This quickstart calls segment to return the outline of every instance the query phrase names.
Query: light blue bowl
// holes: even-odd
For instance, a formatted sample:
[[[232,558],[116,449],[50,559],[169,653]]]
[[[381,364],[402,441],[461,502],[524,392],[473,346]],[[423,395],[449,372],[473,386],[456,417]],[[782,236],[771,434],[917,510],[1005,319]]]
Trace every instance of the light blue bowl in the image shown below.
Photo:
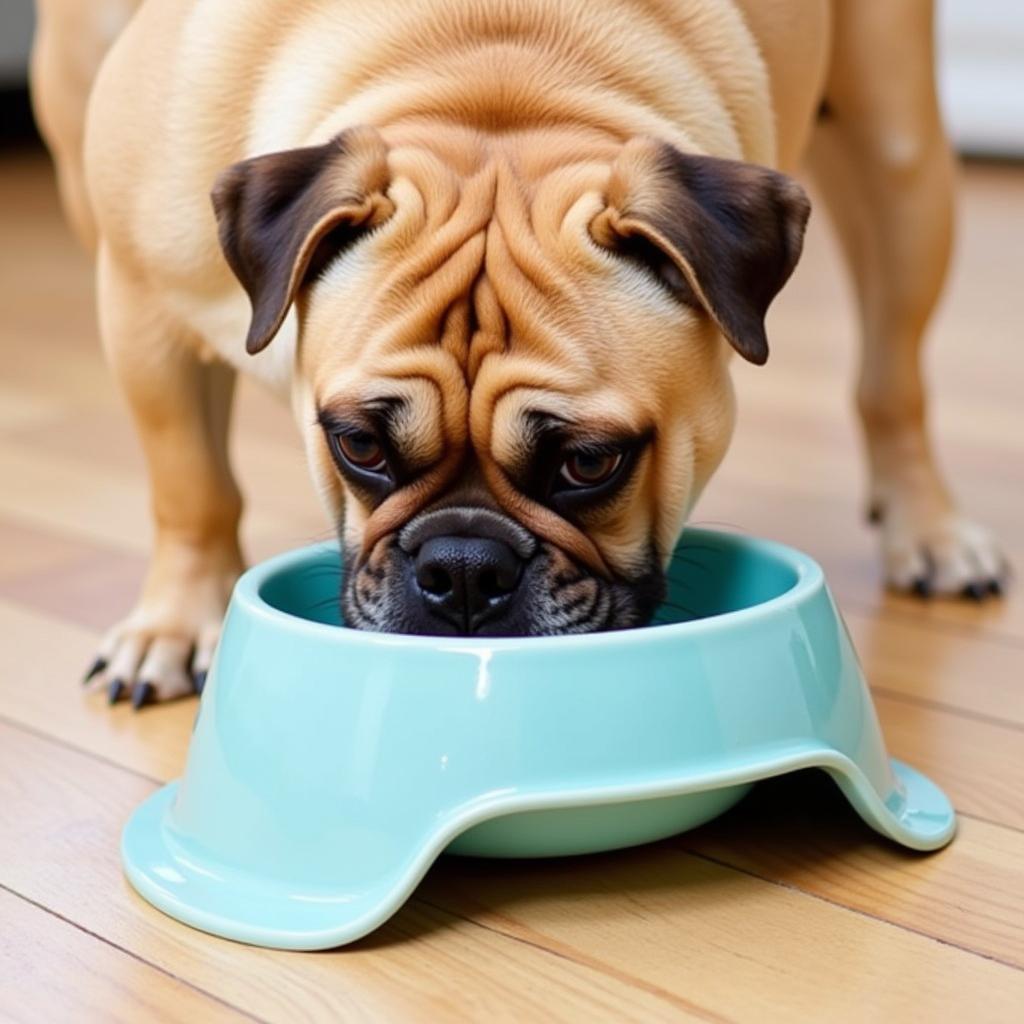
[[[236,587],[201,706],[184,777],[147,799],[126,825],[121,851],[128,878],[144,897],[171,916],[218,935],[266,946],[297,949],[329,948],[362,937],[395,913],[442,851],[489,856],[542,856],[607,850],[654,840],[695,827],[734,806],[756,780],[811,766],[827,770],[861,817],[877,831],[915,850],[936,849],[951,840],[956,819],[945,795],[923,775],[887,757],[872,702],[850,641],[816,562],[791,548],[725,534],[688,529],[674,557],[668,597],[652,627],[586,636],[519,639],[415,637],[358,632],[337,625],[338,552],[317,546],[278,557],[245,573]]]

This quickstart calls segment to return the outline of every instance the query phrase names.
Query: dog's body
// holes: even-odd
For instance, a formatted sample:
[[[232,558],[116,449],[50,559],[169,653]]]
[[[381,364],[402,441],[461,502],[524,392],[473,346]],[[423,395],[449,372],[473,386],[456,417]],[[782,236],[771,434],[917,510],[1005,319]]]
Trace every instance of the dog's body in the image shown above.
[[[934,100],[930,4],[920,0],[895,5],[753,0],[603,0],[599,2],[263,0],[240,6],[227,0],[146,0],[102,63],[90,103],[82,166],[75,111],[112,20],[65,21],[71,0],[45,0],[35,67],[36,102],[61,168],[63,195],[82,238],[97,248],[101,326],[106,350],[132,404],[151,470],[158,538],[139,609],[104,641],[99,679],[118,692],[138,679],[138,699],[187,692],[190,651],[203,672],[240,558],[235,534],[241,505],[224,449],[234,367],[255,373],[292,401],[320,492],[342,531],[352,565],[345,603],[348,619],[367,628],[469,632],[567,632],[642,623],[659,598],[662,566],[699,492],[725,452],[732,426],[729,346],[757,363],[766,357],[762,315],[797,260],[807,205],[798,187],[782,175],[810,152],[857,280],[866,341],[859,392],[889,582],[901,587],[988,590],[1002,567],[988,534],[957,516],[929,456],[917,351],[948,260],[952,168]],[[80,48],[80,83],[67,81],[68,48]]]

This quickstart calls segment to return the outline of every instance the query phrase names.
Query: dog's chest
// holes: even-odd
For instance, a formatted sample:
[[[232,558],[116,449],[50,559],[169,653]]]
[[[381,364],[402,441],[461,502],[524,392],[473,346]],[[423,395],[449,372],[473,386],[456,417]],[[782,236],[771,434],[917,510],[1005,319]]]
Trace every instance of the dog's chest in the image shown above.
[[[254,356],[246,352],[245,339],[251,314],[248,300],[239,288],[236,293],[202,303],[182,301],[181,314],[201,343],[204,359],[225,361],[237,370],[256,379],[284,399],[290,394],[294,373],[298,331],[295,310],[289,312],[273,344]]]

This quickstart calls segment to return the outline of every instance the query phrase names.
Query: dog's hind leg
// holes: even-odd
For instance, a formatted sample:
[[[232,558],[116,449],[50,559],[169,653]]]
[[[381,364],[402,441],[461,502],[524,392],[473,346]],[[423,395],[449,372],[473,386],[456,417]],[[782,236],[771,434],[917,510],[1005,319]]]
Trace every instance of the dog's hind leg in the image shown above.
[[[955,167],[942,126],[934,82],[932,9],[929,0],[905,0],[896,4],[835,3],[833,56],[820,123],[811,145],[810,163],[831,213],[855,281],[863,337],[857,397],[869,461],[871,515],[879,524],[887,582],[900,589],[981,597],[999,590],[1006,566],[989,532],[960,514],[937,468],[928,430],[921,367],[922,340],[945,277],[951,245]]]
[[[243,565],[236,535],[242,503],[228,463],[227,432],[235,371],[222,364],[204,362],[194,338],[161,309],[158,295],[100,245],[98,273],[98,299],[103,342],[116,377],[128,399],[144,451],[150,479],[155,535],[150,565],[138,604],[126,619],[106,634],[89,683],[108,690],[112,701],[129,696],[135,705],[183,695],[202,685],[231,589]]]
[[[97,73],[110,47],[139,4],[139,0],[36,0],[37,22],[31,60],[31,90],[36,121],[56,164],[58,185],[65,214],[80,241],[90,250],[94,247],[96,232],[86,193],[83,165],[83,142],[87,102]]]

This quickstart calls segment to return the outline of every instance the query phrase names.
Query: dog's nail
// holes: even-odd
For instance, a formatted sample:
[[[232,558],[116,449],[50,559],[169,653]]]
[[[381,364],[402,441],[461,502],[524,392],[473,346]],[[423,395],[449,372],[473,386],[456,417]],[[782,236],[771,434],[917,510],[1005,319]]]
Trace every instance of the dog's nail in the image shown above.
[[[193,675],[193,682],[195,691],[198,695],[202,695],[206,683],[207,675],[207,670],[196,671]]]
[[[880,503],[873,503],[868,507],[867,514],[867,519],[870,524],[877,524],[881,523],[884,517],[883,509]]]
[[[86,685],[101,672],[107,667],[107,660],[101,656],[97,656],[83,677],[82,684]]]
[[[153,696],[155,692],[154,684],[147,682],[136,683],[133,689],[131,700],[133,709],[137,711],[145,705],[152,702]]]
[[[1003,595],[1003,586],[1000,580],[994,578],[989,581],[988,587],[989,591],[992,595],[998,597]]]
[[[964,586],[962,593],[965,597],[980,603],[987,596],[989,589],[987,585],[977,582],[971,582]]]
[[[124,681],[119,678],[115,678],[110,684],[108,691],[108,702],[112,705],[118,701],[125,687]]]
[[[912,592],[918,597],[926,599],[931,597],[933,593],[933,588],[931,583],[927,578],[921,577],[913,581],[912,588]]]

